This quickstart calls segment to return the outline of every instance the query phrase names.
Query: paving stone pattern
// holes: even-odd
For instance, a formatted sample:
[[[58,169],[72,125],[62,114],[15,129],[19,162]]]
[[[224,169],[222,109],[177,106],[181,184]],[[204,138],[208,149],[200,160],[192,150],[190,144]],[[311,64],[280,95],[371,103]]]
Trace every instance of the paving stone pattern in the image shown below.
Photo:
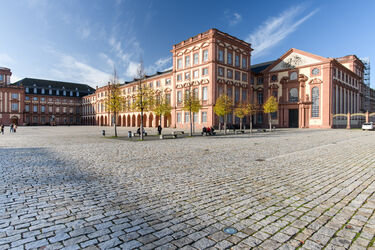
[[[264,133],[135,142],[102,138],[99,127],[20,127],[15,134],[6,134],[0,137],[0,249],[181,249],[254,249],[374,249],[375,233],[375,132],[365,132],[358,130],[308,130],[286,129],[270,133]],[[234,227],[239,231],[233,235],[222,232],[225,227]],[[120,134],[127,134],[127,129],[120,128]]]

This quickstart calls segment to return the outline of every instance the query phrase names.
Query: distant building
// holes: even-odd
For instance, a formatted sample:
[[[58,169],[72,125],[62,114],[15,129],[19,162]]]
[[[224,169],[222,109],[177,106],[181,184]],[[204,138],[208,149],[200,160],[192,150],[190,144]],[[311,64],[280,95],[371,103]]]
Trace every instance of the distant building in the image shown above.
[[[58,125],[74,125],[81,124],[81,98],[95,91],[89,86],[84,84],[47,80],[29,78],[25,78],[11,85],[14,86],[22,87],[23,91],[21,100],[23,101],[22,118],[23,123],[31,125],[43,125],[47,124]]]
[[[2,67],[0,67],[0,123],[7,125],[12,123],[19,124],[23,124],[23,115],[22,117],[24,107],[23,96],[24,91],[22,87],[14,86],[10,85],[10,79],[12,74],[10,69]]]

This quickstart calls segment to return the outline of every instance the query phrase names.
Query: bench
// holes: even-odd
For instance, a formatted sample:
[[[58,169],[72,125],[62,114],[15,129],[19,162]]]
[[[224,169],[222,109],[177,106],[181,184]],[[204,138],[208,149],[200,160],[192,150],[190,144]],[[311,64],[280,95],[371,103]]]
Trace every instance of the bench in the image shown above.
[[[133,132],[133,137],[140,137],[140,134],[136,133],[138,132]],[[147,136],[147,132],[144,132],[143,135],[146,136]]]
[[[160,139],[170,138],[169,137],[173,139],[177,138],[177,134],[162,134],[160,135]]]
[[[173,130],[172,135],[183,135],[184,133],[184,131],[174,131]]]

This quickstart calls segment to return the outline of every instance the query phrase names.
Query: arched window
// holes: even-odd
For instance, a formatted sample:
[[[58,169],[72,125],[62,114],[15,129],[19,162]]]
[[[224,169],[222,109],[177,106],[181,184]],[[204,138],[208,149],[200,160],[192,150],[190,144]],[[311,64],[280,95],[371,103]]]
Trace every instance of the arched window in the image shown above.
[[[297,80],[297,72],[292,72],[290,75],[290,80]]]
[[[318,87],[314,87],[313,89],[312,87],[312,117],[319,117],[319,89]]]
[[[298,102],[298,92],[297,88],[292,88],[291,90],[290,88],[289,95],[289,102]]]

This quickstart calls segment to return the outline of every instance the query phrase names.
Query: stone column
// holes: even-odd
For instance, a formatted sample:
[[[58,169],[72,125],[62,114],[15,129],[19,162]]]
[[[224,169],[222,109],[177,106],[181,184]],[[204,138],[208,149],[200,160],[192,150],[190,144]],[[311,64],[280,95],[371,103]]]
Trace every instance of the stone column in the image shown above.
[[[346,129],[350,129],[350,125],[351,115],[348,111],[347,116],[347,125]]]

